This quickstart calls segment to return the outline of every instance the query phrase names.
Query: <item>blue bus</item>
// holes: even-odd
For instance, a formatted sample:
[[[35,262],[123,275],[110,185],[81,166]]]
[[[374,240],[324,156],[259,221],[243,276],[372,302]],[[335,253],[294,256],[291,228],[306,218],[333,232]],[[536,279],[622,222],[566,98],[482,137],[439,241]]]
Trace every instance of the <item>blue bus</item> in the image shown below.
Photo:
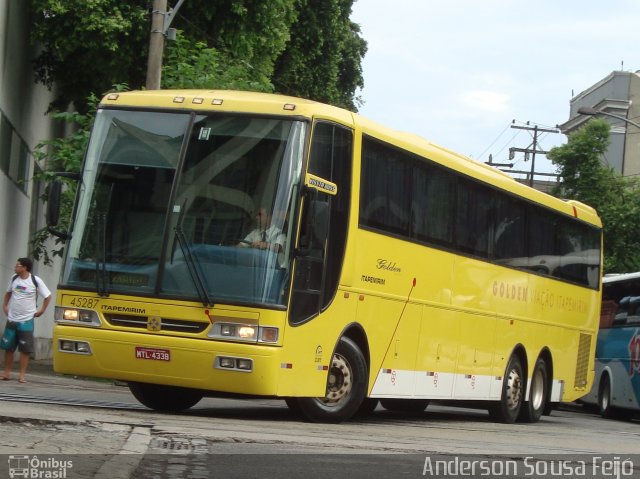
[[[596,348],[595,379],[591,392],[579,400],[586,405],[597,405],[600,413],[603,417],[630,418],[640,410],[640,272],[626,274],[606,275],[603,279],[603,297],[600,324]]]

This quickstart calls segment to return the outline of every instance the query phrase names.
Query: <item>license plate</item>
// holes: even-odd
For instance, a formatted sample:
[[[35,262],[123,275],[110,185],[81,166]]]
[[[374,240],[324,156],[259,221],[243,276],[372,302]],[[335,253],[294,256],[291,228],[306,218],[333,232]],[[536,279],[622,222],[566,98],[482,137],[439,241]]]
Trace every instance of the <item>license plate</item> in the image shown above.
[[[137,359],[155,360],[164,361],[170,361],[170,350],[165,349],[161,349],[140,347],[135,347],[135,354]]]

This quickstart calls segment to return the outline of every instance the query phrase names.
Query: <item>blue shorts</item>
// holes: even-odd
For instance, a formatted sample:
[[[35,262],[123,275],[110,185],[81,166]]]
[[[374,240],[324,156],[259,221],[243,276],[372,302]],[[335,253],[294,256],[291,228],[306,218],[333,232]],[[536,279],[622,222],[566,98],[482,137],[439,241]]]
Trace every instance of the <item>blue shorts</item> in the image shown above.
[[[0,340],[0,349],[13,352],[17,349],[24,353],[34,353],[34,320],[32,319],[22,322],[17,322],[7,321],[7,323],[2,337]]]

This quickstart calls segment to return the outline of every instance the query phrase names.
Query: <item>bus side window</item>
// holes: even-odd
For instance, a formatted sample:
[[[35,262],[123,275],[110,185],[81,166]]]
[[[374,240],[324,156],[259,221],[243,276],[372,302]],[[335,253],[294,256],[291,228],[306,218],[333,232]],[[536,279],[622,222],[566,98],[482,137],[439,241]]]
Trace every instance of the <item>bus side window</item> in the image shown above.
[[[465,179],[459,179],[457,202],[458,206],[455,223],[455,230],[456,244],[459,250],[478,257],[488,258],[492,224],[493,200],[494,195],[490,189]]]
[[[314,125],[308,171],[313,174],[338,184],[337,194],[330,199],[330,226],[325,251],[316,250],[305,256],[297,256],[290,312],[290,321],[294,324],[300,323],[312,317],[328,306],[337,291],[345,250],[348,228],[348,217],[351,194],[351,168],[353,156],[353,132],[348,128],[328,122],[318,122]],[[303,237],[306,232],[302,231],[298,247],[305,248],[309,239]],[[300,219],[304,229],[306,218]],[[306,214],[309,210],[305,208],[302,214]]]
[[[634,325],[640,324],[640,296],[635,296],[630,298],[627,319],[627,324],[636,324]]]
[[[617,308],[613,323],[613,326],[620,326],[626,324],[629,308],[628,310],[631,297],[627,296],[622,298],[618,304],[618,308]]]
[[[616,316],[617,303],[613,300],[604,300],[602,303],[600,321],[600,328],[603,329],[611,328],[614,322],[615,314]]]

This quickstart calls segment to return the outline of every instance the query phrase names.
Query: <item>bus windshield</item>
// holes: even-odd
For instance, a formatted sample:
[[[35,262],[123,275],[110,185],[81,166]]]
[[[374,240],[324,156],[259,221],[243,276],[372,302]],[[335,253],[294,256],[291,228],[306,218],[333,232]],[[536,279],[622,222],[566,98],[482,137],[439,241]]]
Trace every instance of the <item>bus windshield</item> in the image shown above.
[[[284,290],[289,278],[294,210],[300,180],[306,124],[295,120],[233,115],[205,115],[105,109],[98,112],[86,159],[75,217],[79,219],[73,228],[63,279],[64,284],[96,291],[102,295],[120,293],[200,300],[204,304],[225,303],[285,305]]]

